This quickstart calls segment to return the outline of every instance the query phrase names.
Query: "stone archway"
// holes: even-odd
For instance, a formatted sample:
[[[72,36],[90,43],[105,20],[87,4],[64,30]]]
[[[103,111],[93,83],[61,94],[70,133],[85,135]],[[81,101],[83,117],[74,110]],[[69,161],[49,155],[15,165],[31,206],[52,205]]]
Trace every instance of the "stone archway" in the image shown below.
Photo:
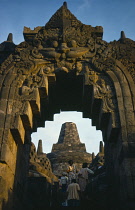
[[[24,29],[24,35],[25,41],[16,46],[13,43],[11,38],[1,44],[3,48],[2,61],[0,69],[0,77],[1,85],[0,94],[1,98],[0,103],[0,114],[1,118],[0,125],[0,152],[1,184],[1,205],[6,205],[6,210],[11,209],[14,204],[21,209],[20,203],[20,199],[23,195],[25,182],[27,173],[27,168],[31,137],[31,133],[39,127],[43,127],[45,120],[53,120],[53,115],[61,110],[67,110],[82,111],[84,116],[92,119],[92,124],[102,131],[105,144],[105,158],[110,186],[110,196],[108,199],[113,205],[114,199],[119,206],[124,202],[125,208],[134,206],[134,178],[135,180],[134,167],[135,160],[134,151],[134,145],[135,123],[134,116],[135,96],[134,92],[135,82],[134,76],[135,66],[134,50],[135,42],[122,35],[119,40],[109,43],[102,40],[103,30],[101,26],[93,27],[82,24],[67,8],[66,2],[62,7],[56,12],[44,27],[38,27],[33,30],[26,27]],[[8,52],[5,50],[8,45],[12,46]]]

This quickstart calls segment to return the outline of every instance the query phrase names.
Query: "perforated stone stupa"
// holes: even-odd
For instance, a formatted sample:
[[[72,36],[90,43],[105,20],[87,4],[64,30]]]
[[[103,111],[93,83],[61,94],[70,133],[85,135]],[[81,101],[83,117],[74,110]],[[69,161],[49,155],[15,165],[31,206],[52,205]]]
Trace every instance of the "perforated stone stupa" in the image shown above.
[[[45,177],[47,181],[47,182],[52,183],[54,182],[52,181],[58,181],[56,176],[52,173],[52,170],[50,162],[45,153],[43,153],[42,142],[42,140],[39,140],[38,145],[37,151],[36,152],[36,148],[34,144],[34,143],[31,142],[30,158],[29,165],[29,177]]]
[[[52,151],[51,153],[47,154],[47,155],[51,162],[53,170],[53,173],[57,175],[61,175],[63,173],[61,172],[66,172],[69,160],[73,160],[75,165],[78,170],[81,168],[83,162],[87,162],[90,163],[92,159],[92,155],[91,154],[86,152],[86,148],[84,143],[81,143],[77,129],[76,124],[72,122],[67,122],[63,124],[61,129],[58,141],[56,144],[53,144]]]

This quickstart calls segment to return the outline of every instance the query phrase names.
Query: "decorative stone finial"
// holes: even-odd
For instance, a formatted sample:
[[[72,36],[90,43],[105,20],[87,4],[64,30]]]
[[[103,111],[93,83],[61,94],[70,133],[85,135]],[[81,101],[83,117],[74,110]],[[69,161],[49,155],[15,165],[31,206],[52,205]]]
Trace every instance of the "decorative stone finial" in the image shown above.
[[[67,8],[67,2],[65,2],[64,1],[63,6]]]
[[[43,153],[42,142],[42,140],[39,140],[38,144],[37,153],[39,155]]]
[[[125,33],[124,31],[121,31],[121,35],[120,39],[125,39],[126,38]]]
[[[95,156],[94,151],[92,154],[92,160],[94,160]]]
[[[11,33],[10,32],[7,38],[8,43],[9,42],[13,42],[13,34]]]
[[[99,152],[100,153],[104,153],[104,150],[103,143],[104,142],[100,141]]]

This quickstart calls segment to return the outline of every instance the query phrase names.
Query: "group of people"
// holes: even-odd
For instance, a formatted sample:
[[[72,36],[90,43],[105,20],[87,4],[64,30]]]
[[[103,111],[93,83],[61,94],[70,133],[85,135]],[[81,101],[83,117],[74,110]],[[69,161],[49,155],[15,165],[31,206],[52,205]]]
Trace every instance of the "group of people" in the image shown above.
[[[61,178],[60,179],[60,186],[62,191],[65,196],[65,201],[66,199],[67,203],[66,205],[71,206],[79,206],[80,204],[80,199],[83,199],[84,192],[87,184],[88,182],[88,178],[89,174],[93,175],[94,173],[90,168],[89,170],[88,165],[87,163],[83,163],[82,168],[77,173],[76,167],[73,163],[73,161],[71,160],[68,162],[69,164],[67,171],[68,172],[63,172],[63,174]]]

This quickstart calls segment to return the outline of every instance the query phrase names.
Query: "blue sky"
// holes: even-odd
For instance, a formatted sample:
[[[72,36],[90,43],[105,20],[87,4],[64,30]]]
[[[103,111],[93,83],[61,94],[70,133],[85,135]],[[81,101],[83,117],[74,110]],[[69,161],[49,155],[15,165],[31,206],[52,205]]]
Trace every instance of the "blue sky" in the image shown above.
[[[109,42],[109,41],[118,40],[120,36],[120,31],[124,30],[127,37],[135,40],[135,1],[133,0],[73,0],[67,0],[68,6],[70,10],[82,23],[94,26],[101,25],[104,29],[104,34],[103,39]],[[56,11],[63,4],[63,0],[20,0],[0,0],[0,6],[1,10],[0,15],[0,42],[6,40],[8,33],[13,33],[14,37],[14,42],[17,44],[24,40],[22,34],[24,25],[25,26],[33,28],[37,26],[44,26],[45,24]]]
[[[104,28],[104,32],[103,39],[108,42],[120,39],[120,31],[125,31],[126,37],[135,40],[135,0],[71,0],[67,0],[68,7],[70,10],[82,23],[94,26],[101,26]],[[63,3],[63,0],[10,0],[0,0],[0,6],[1,10],[0,15],[0,43],[6,40],[9,33],[13,33],[14,41],[15,44],[18,44],[23,41],[23,27],[25,26],[29,27],[33,29],[38,26],[44,26],[49,20],[59,7],[61,7]],[[38,129],[38,133],[34,133],[32,136],[36,145],[38,140],[41,139],[43,140],[44,152],[50,152],[53,143],[57,142],[61,126],[61,124],[67,121],[76,122],[81,141],[86,143],[88,153],[89,152],[93,152],[94,150],[97,154],[99,146],[99,142],[102,138],[100,131],[96,132],[95,128],[90,126],[91,124],[90,119],[83,119],[81,113],[63,113],[54,117],[54,122],[46,122],[45,130],[42,128]]]

